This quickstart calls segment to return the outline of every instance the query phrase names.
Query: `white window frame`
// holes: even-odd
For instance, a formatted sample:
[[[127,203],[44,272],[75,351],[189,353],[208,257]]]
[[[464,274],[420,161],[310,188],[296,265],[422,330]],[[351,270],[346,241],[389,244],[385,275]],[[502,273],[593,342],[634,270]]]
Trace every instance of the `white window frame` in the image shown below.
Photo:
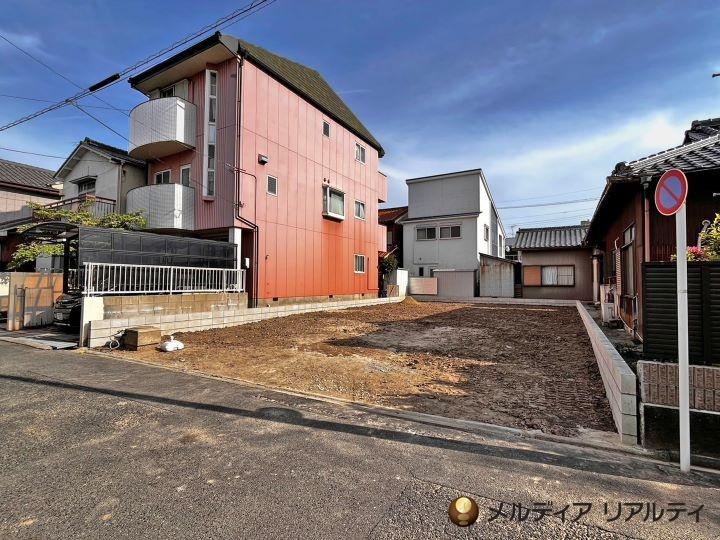
[[[438,236],[437,227],[435,226],[419,226],[415,228],[415,241],[433,241],[437,240]],[[418,238],[418,232],[421,230],[430,230],[430,229],[434,230],[434,238],[427,238],[427,231],[426,234],[426,238]]]
[[[217,176],[217,134],[216,125],[218,110],[218,100],[217,91],[219,82],[217,71],[213,70],[206,70],[205,85],[205,151],[203,155],[203,197],[214,198],[216,194]],[[212,98],[215,103],[215,121],[211,122],[210,117],[210,103]],[[210,81],[213,73],[215,76],[215,95],[211,97],[210,92],[211,85]],[[210,167],[210,162],[211,146],[212,152],[213,167]]]
[[[354,218],[359,219],[364,221],[366,218],[366,207],[364,202],[359,200],[355,200],[354,203]],[[362,209],[362,216],[358,215],[358,205],[360,205]]]
[[[186,187],[191,187],[192,182],[191,171],[191,164],[187,164],[180,167],[180,184]],[[186,185],[183,181],[183,171],[184,171],[187,170],[188,172],[188,182]]]
[[[172,173],[170,169],[165,170],[159,171],[154,174],[154,179],[155,185],[171,184],[172,182]],[[168,181],[166,182],[161,182],[163,181],[158,182],[158,176],[162,178],[165,173],[167,173]]]
[[[354,273],[359,274],[365,274],[366,270],[366,257],[362,254],[354,254]],[[362,269],[358,271],[358,261],[362,261]]]
[[[356,141],[355,152],[355,160],[363,164],[367,163],[366,162],[366,147],[357,142]]]
[[[453,240],[462,238],[462,229],[461,224],[449,224],[445,225],[440,225],[439,230],[437,234],[438,239],[443,240]],[[450,229],[450,236],[446,237],[442,237],[442,229]],[[461,232],[456,236],[452,236],[452,230],[458,228]]]
[[[331,126],[329,122],[325,120],[323,120],[323,125],[322,129],[323,135],[324,136],[329,138],[331,135]],[[327,127],[327,134],[326,131],[326,125]]]
[[[279,186],[279,182],[277,177],[272,175],[267,175],[266,184],[266,193],[272,196],[278,197]],[[275,184],[275,188],[274,192],[270,190],[270,179],[274,180]]]
[[[345,193],[341,190],[332,187],[326,184],[323,188],[323,216],[339,220],[345,220]],[[330,206],[331,193],[339,194],[342,195],[343,201],[343,214],[338,214],[331,211]]]

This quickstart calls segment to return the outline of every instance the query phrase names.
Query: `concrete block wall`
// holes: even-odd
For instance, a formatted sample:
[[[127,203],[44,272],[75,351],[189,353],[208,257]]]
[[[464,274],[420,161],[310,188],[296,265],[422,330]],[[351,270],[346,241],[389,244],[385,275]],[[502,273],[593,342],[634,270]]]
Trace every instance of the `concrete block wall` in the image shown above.
[[[664,363],[652,361],[638,361],[638,374],[640,381],[642,403],[674,407],[678,407],[678,365],[673,363]],[[690,405],[692,409],[716,412],[720,412],[720,368],[690,365]]]
[[[616,427],[623,444],[637,444],[638,421],[637,412],[637,380],[634,373],[620,355],[607,337],[593,319],[581,302],[577,301],[576,306],[589,336],[602,378]]]
[[[247,293],[188,293],[186,294],[175,294],[119,296],[108,296],[102,297],[104,314],[104,319],[114,319],[135,318],[141,316],[185,314],[210,312],[220,309],[244,309],[248,304]]]
[[[159,327],[163,335],[174,333],[198,331],[235,326],[258,321],[304,313],[343,309],[399,302],[405,297],[395,297],[391,298],[376,298],[274,306],[270,307],[230,309],[218,309],[213,311],[156,315],[146,314],[123,318],[108,318],[90,322],[88,347],[100,347],[106,345],[112,336],[132,326],[150,325]]]

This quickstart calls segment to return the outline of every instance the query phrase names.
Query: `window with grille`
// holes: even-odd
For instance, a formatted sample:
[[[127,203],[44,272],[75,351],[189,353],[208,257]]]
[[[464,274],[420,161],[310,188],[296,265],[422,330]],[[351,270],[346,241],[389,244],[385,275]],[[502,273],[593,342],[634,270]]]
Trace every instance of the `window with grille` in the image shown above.
[[[355,267],[355,273],[365,273],[365,256],[356,254],[354,255]]]
[[[78,182],[77,181],[78,195],[91,195],[95,193],[96,181],[95,179],[86,179]]]
[[[267,193],[271,195],[277,196],[278,192],[278,182],[277,178],[272,176],[268,176],[267,179]]]
[[[191,183],[191,178],[190,174],[191,172],[191,168],[190,164],[185,166],[181,167],[180,171],[181,175],[181,182],[183,186],[190,187]]]

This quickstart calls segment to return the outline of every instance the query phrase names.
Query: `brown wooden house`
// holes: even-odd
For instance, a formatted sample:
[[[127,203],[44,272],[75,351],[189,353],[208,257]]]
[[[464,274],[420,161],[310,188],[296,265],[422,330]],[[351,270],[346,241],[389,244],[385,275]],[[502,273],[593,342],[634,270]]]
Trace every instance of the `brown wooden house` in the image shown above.
[[[387,233],[387,244],[386,253],[394,255],[398,261],[400,267],[403,267],[403,229],[402,220],[407,217],[408,211],[408,206],[400,206],[402,207],[382,208],[378,210],[378,220],[380,225],[385,225]]]
[[[654,193],[660,176],[669,169],[678,168],[686,174],[689,184],[687,200],[687,246],[696,245],[705,220],[711,220],[720,210],[720,118],[693,122],[681,145],[634,161],[618,163],[608,179],[588,231],[586,244],[593,249],[593,259],[595,298],[599,298],[600,283],[604,283],[616,306],[616,315],[621,319],[627,330],[639,338],[643,339],[643,262],[670,261],[675,251],[675,218],[662,216],[654,206]]]

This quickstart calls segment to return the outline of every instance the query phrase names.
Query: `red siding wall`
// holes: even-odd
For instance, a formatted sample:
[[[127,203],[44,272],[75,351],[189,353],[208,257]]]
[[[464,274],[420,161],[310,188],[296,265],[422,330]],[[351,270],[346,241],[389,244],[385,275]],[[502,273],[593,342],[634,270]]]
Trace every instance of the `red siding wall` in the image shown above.
[[[378,152],[247,60],[242,67],[242,90],[240,167],[257,177],[257,182],[248,174],[241,174],[242,216],[259,225],[259,298],[341,295],[377,292],[378,210],[378,199],[383,199],[387,190],[384,177],[378,173]],[[345,192],[345,220],[340,222],[322,218],[322,187],[324,181]],[[278,197],[266,193],[267,174],[278,177]],[[366,256],[366,273],[354,273],[354,253]],[[355,199],[365,202],[366,218],[362,221],[354,217]],[[366,147],[366,163],[362,164],[355,160],[355,141]],[[322,126],[323,119],[331,124],[331,137],[323,137]],[[257,154],[267,155],[270,162],[263,166],[258,164]]]
[[[233,166],[235,161],[236,121],[236,80],[238,65],[237,59],[230,59],[218,65],[206,67],[218,71],[218,116],[216,124],[217,135],[216,154],[216,194],[214,198],[203,197],[203,163],[206,158],[205,139],[205,70],[190,78],[188,99],[197,107],[197,132],[195,149],[165,157],[151,162],[148,168],[148,183],[154,183],[155,172],[171,169],[172,183],[180,183],[180,167],[191,163],[191,185],[195,190],[195,225],[197,230],[231,227],[233,223],[233,208],[235,175],[232,169],[225,166],[226,162]]]

